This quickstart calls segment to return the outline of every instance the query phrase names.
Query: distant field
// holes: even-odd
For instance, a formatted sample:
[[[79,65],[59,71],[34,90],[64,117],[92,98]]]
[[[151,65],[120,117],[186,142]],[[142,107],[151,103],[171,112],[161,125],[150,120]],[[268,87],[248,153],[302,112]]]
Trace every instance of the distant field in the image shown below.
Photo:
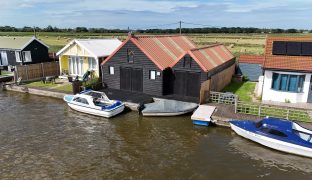
[[[227,46],[232,53],[237,56],[241,54],[257,54],[255,55],[263,54],[266,34],[185,34],[188,36],[199,46],[205,46],[211,44],[217,43],[221,43]],[[113,37],[118,38],[121,40],[125,40],[128,34],[122,33],[71,33],[45,32],[38,32],[37,37],[48,45],[49,45],[51,52],[56,52],[62,48],[66,44],[70,41],[75,38],[111,38]],[[0,32],[0,36],[31,36],[34,34],[31,32]],[[312,34],[274,34],[274,36],[312,36]]]

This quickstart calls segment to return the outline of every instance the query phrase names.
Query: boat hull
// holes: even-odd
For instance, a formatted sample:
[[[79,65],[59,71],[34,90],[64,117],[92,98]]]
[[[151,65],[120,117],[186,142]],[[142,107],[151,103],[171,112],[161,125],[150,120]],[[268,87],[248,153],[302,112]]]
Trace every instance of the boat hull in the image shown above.
[[[211,121],[194,120],[192,120],[193,124],[196,125],[205,126],[209,126],[210,122]]]
[[[312,158],[312,149],[307,147],[303,147],[298,145],[286,142],[271,138],[261,135],[248,131],[235,125],[231,123],[230,124],[230,125],[233,131],[235,132],[239,135],[250,140],[258,143],[267,147],[280,151],[293,154],[307,157]]]
[[[74,110],[84,113],[93,115],[108,118],[112,117],[120,113],[124,110],[125,106],[123,105],[117,107],[110,111],[104,111],[90,108],[77,105],[76,104],[68,103],[68,106]]]
[[[142,115],[145,116],[165,116],[163,117],[168,116],[177,116],[193,112],[193,109],[190,110],[178,112],[143,112],[142,110]]]

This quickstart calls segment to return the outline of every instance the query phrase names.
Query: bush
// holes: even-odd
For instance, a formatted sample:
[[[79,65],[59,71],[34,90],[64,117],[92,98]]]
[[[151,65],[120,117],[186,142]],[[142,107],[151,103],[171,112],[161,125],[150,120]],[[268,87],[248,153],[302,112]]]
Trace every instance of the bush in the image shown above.
[[[100,80],[98,79],[100,78],[95,78],[93,79],[92,79],[88,81],[85,82],[83,86],[85,87],[85,89],[99,90],[102,89],[102,84]]]
[[[249,80],[248,76],[243,75],[243,80],[244,82],[249,81]]]

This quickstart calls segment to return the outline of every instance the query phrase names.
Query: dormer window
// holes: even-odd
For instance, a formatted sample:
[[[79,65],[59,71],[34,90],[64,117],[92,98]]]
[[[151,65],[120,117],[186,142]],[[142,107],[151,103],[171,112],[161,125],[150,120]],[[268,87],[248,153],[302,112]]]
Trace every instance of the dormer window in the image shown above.
[[[128,63],[133,63],[134,61],[134,55],[133,51],[132,51],[129,49],[127,49],[127,59]]]

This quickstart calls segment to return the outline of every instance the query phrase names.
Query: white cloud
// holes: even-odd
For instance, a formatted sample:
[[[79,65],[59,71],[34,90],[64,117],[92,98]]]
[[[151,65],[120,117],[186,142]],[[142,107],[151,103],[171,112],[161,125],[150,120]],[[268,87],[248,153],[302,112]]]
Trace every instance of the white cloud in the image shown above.
[[[194,23],[207,24],[214,26],[227,26],[282,27],[308,27],[308,23],[312,14],[310,8],[312,5],[312,0],[302,0],[298,1],[292,0],[215,0],[120,0],[43,0],[0,0],[0,25],[12,25],[21,27],[27,25],[45,26],[49,25],[63,27],[74,27],[78,26],[97,27],[110,27],[127,28],[127,26],[134,27],[149,27],[154,25],[172,23],[180,20]]]

